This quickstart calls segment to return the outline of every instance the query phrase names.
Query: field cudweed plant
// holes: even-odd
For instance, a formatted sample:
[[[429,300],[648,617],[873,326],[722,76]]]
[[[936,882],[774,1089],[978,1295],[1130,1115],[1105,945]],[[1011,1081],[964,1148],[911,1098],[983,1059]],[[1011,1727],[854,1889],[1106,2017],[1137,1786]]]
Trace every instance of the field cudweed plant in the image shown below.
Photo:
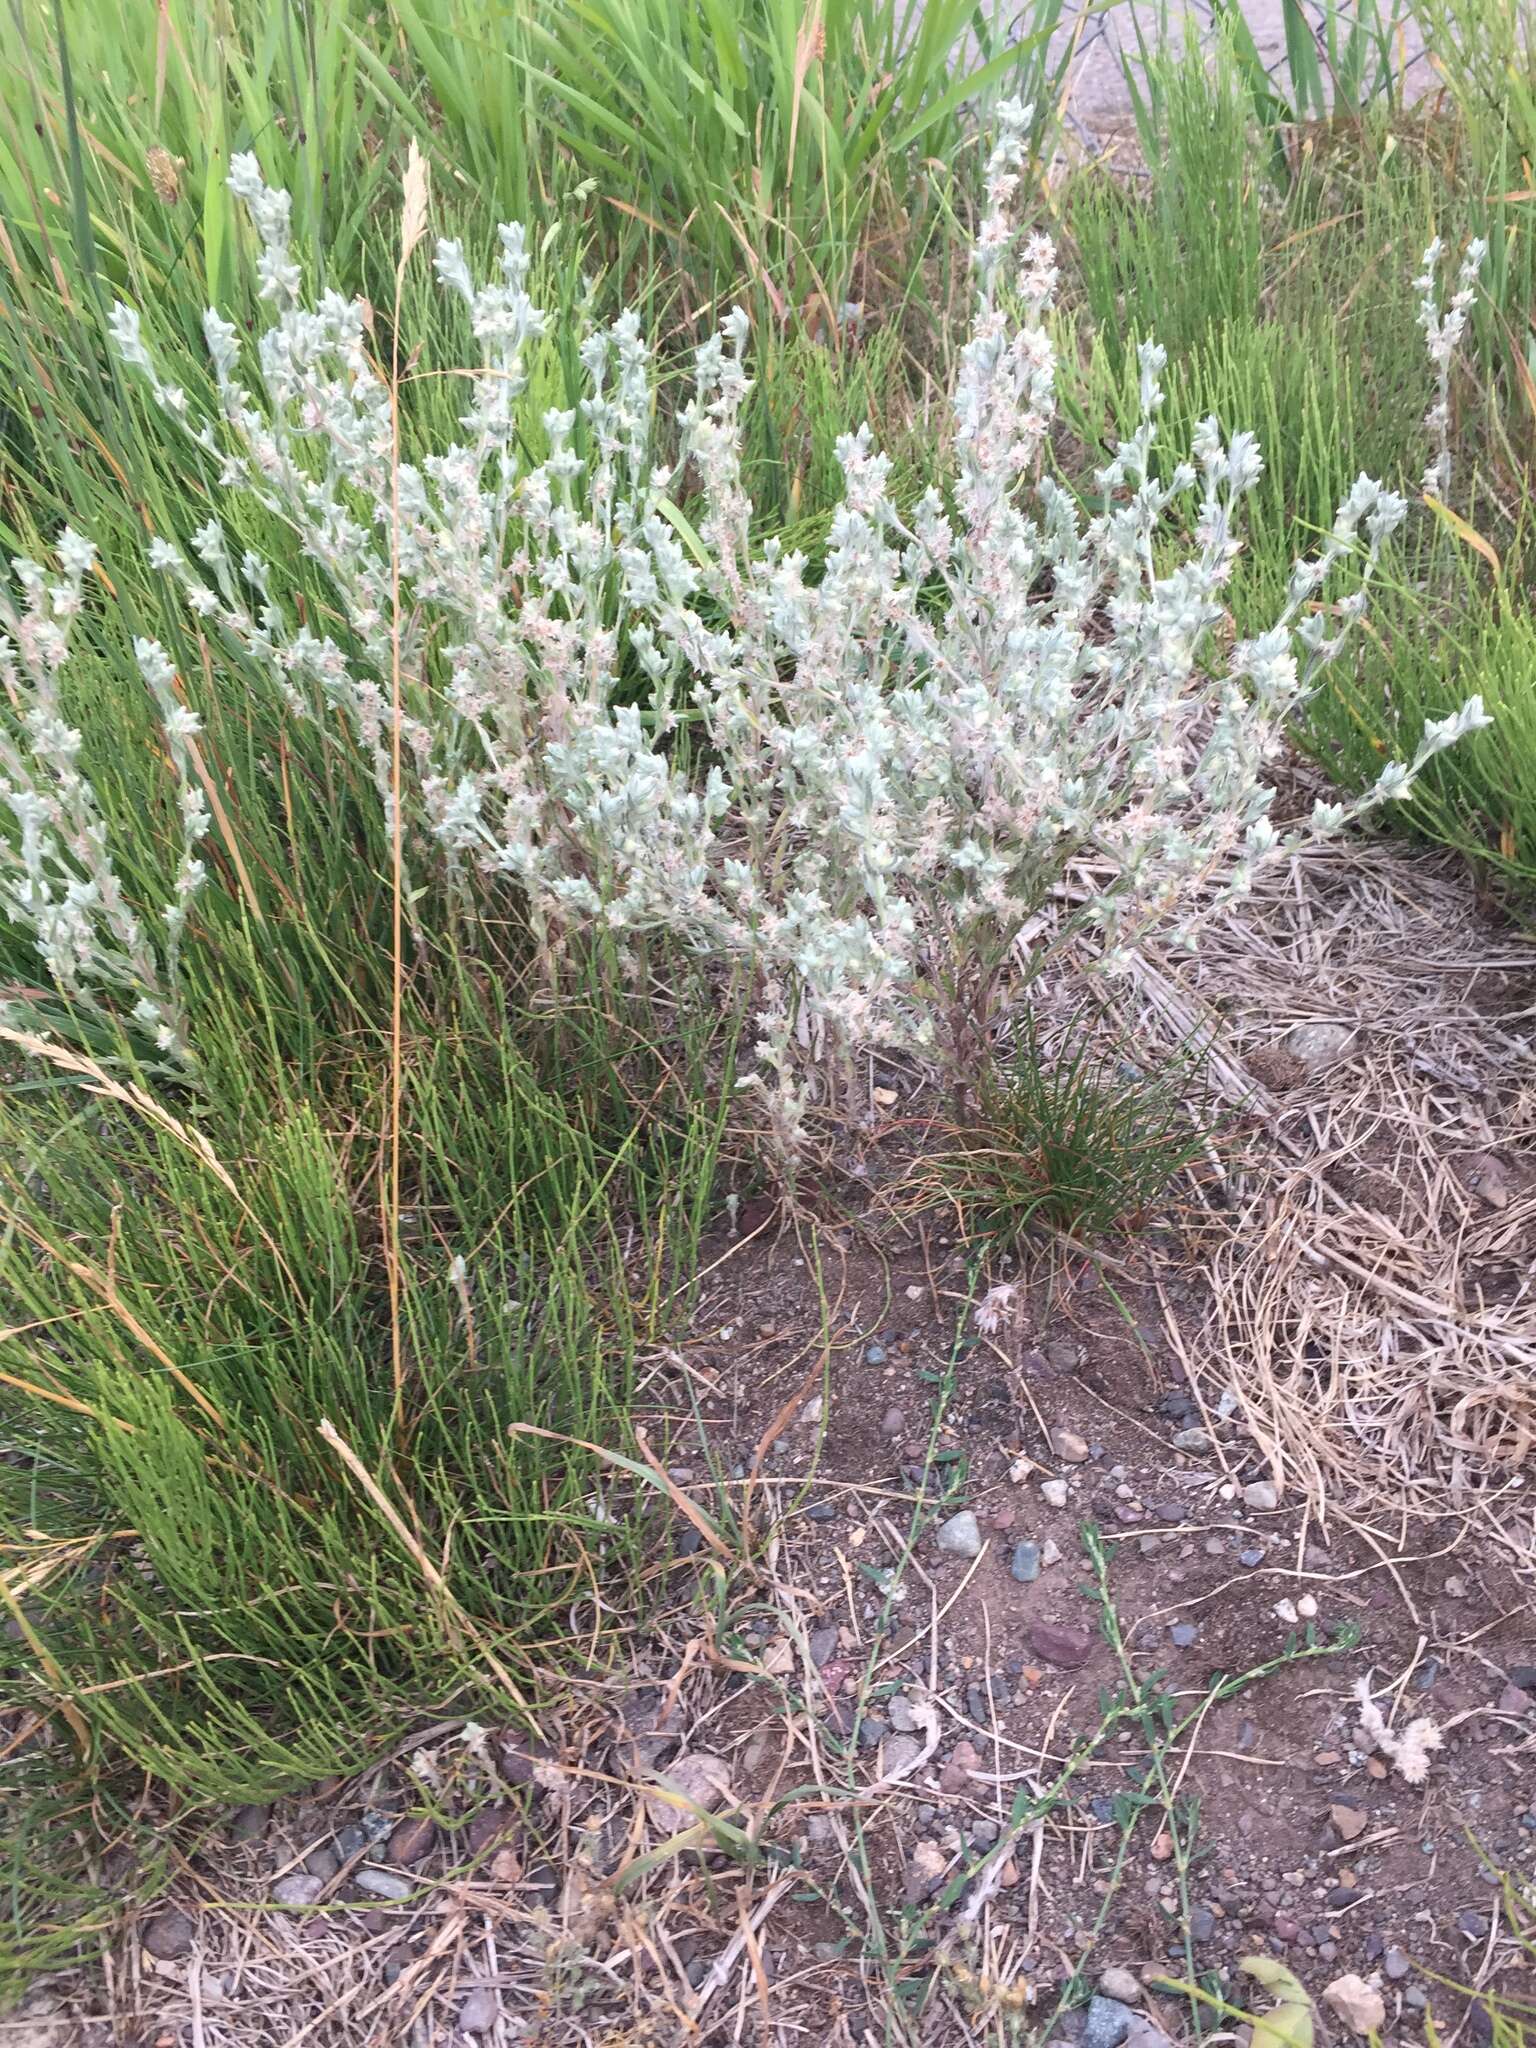
[[[1162,349],[1140,348],[1140,424],[1086,487],[1096,512],[1045,472],[1061,364],[1049,327],[1057,272],[1050,242],[1013,226],[1028,115],[1004,107],[975,252],[975,312],[954,387],[952,477],[902,516],[867,428],[839,444],[844,486],[823,565],[755,533],[741,456],[749,323],[735,311],[697,352],[691,398],[663,449],[651,352],[632,313],[580,339],[587,391],[579,410],[544,414],[545,459],[522,458],[518,413],[543,330],[522,229],[502,228],[499,277],[479,281],[457,243],[440,243],[435,266],[479,344],[460,440],[416,461],[399,455],[410,412],[374,354],[365,307],[331,293],[306,304],[284,196],[243,156],[230,175],[260,237],[260,294],[272,311],[250,376],[236,332],[213,311],[205,322],[220,414],[205,418],[160,369],[132,308],[115,313],[118,352],[216,464],[224,487],[282,521],[331,582],[334,631],[319,631],[218,521],[153,545],[202,632],[253,657],[296,720],[323,720],[366,758],[388,808],[398,715],[408,859],[433,861],[466,898],[510,883],[551,968],[572,934],[601,925],[632,948],[656,931],[752,976],[763,1087],[783,1146],[856,1049],[894,1045],[932,1054],[961,1077],[982,1057],[998,1007],[1066,929],[1088,929],[1111,967],[1149,931],[1191,943],[1201,918],[1244,894],[1256,866],[1407,792],[1427,758],[1484,720],[1475,698],[1351,803],[1320,802],[1304,827],[1276,829],[1268,773],[1292,716],[1346,636],[1405,502],[1362,475],[1315,554],[1296,561],[1285,605],[1264,633],[1231,648],[1219,636],[1244,497],[1262,473],[1255,437],[1204,421],[1186,460],[1159,463]],[[127,929],[89,970],[158,986]]]

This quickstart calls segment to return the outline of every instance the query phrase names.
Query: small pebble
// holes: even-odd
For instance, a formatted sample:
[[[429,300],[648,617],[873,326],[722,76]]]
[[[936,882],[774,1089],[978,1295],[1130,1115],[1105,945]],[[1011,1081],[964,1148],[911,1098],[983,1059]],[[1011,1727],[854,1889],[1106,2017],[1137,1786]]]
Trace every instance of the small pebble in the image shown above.
[[[270,1816],[270,1808],[265,1805],[250,1804],[240,1807],[232,1818],[230,1826],[230,1838],[233,1842],[242,1843],[253,1840],[265,1830]]]
[[[891,1407],[885,1413],[881,1422],[881,1433],[888,1438],[899,1438],[904,1432],[906,1425],[905,1415],[899,1408]]]
[[[1065,1508],[1068,1501],[1068,1486],[1066,1480],[1058,1479],[1046,1479],[1041,1486],[1041,1495],[1047,1505],[1056,1508]]]
[[[1278,1492],[1270,1481],[1255,1481],[1243,1487],[1243,1497],[1245,1504],[1254,1511],[1262,1512],[1274,1510],[1278,1504]]]
[[[1105,1997],[1124,2005],[1133,2006],[1142,2002],[1143,1986],[1132,1971],[1118,1967],[1111,1967],[1103,1972],[1099,1979],[1098,1989]]]
[[[1066,1463],[1076,1464],[1085,1462],[1089,1456],[1089,1446],[1085,1439],[1070,1429],[1061,1428],[1052,1432],[1051,1441],[1055,1454]]]
[[[1033,1541],[1021,1541],[1014,1548],[1010,1564],[1011,1576],[1020,1583],[1033,1583],[1039,1576],[1042,1563],[1041,1547]]]
[[[867,1364],[873,1366],[881,1366],[885,1364],[887,1359],[887,1354],[883,1345],[877,1341],[872,1341],[866,1348],[864,1356]]]
[[[302,1871],[295,1871],[286,1874],[275,1882],[272,1888],[272,1898],[275,1904],[286,1907],[303,1907],[315,1904],[324,1889],[324,1881],[321,1877]]]
[[[354,1881],[359,1888],[374,1896],[393,1901],[402,1901],[411,1897],[416,1889],[416,1881],[400,1873],[371,1865],[364,1865],[355,1873]]]
[[[1091,2001],[1081,2037],[1081,2048],[1118,2048],[1124,2042],[1136,2016],[1124,2003],[1102,1995],[1095,1995]]]
[[[178,1906],[169,1906],[160,1911],[149,1924],[141,1937],[143,1946],[158,1961],[174,1961],[186,1957],[192,1949],[196,1931],[195,1924],[190,1915]]]
[[[1172,1437],[1172,1446],[1177,1450],[1190,1453],[1199,1453],[1208,1450],[1210,1446],[1210,1438],[1203,1428],[1194,1427],[1182,1429]]]
[[[1194,1644],[1198,1635],[1198,1628],[1195,1624],[1185,1622],[1172,1625],[1169,1631],[1170,1639],[1174,1646],[1180,1648],[1188,1648]]]
[[[482,1987],[471,1992],[459,2008],[457,2020],[459,2030],[471,2034],[489,2033],[496,2025],[500,2011],[499,2001],[492,1990]]]
[[[1261,1548],[1250,1548],[1239,1552],[1239,1563],[1248,1568],[1253,1568],[1263,1564],[1265,1553]]]
[[[434,1823],[427,1817],[418,1815],[405,1817],[391,1832],[387,1852],[389,1860],[394,1864],[408,1866],[420,1861],[432,1848],[436,1840],[437,1831]]]
[[[981,1553],[983,1541],[977,1518],[971,1510],[962,1510],[944,1521],[936,1532],[935,1541],[938,1548],[945,1553],[965,1558],[977,1558]]]

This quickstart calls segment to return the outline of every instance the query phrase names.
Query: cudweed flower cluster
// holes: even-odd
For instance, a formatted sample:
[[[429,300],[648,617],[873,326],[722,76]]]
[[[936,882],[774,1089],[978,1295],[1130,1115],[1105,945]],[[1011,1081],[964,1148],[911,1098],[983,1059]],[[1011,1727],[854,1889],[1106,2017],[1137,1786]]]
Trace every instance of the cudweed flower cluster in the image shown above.
[[[73,623],[82,608],[85,580],[95,562],[95,546],[66,527],[58,540],[56,577],[35,562],[21,557],[11,563],[20,597],[0,584],[0,801],[10,812],[15,831],[0,837],[0,908],[12,924],[31,933],[48,978],[70,1000],[91,1009],[123,1004],[162,1053],[184,1061],[189,1054],[177,991],[179,946],[192,900],[206,876],[193,851],[208,829],[208,813],[195,782],[190,751],[198,720],[174,695],[172,665],[156,641],[135,641],[139,670],[156,699],[178,780],[183,853],[171,900],[162,916],[163,944],[159,950],[125,897],[111,854],[107,826],[81,762],[82,735],[63,715],[59,690]]]
[[[1475,299],[1478,280],[1489,249],[1485,239],[1470,240],[1458,271],[1456,289],[1443,313],[1440,307],[1438,273],[1445,246],[1437,236],[1424,252],[1421,271],[1414,284],[1419,296],[1419,323],[1425,332],[1427,351],[1435,379],[1435,397],[1423,421],[1434,453],[1422,479],[1422,491],[1444,503],[1449,501],[1452,476],[1450,445],[1450,379],[1453,360],[1464,336],[1468,312]]]
[[[179,387],[161,378],[131,310],[116,315],[119,352],[236,486],[284,522],[332,581],[345,630],[321,634],[281,601],[267,563],[233,553],[218,522],[153,551],[201,624],[255,656],[296,718],[338,712],[389,806],[393,719],[399,717],[413,858],[432,848],[460,887],[510,880],[551,956],[571,928],[600,925],[623,937],[659,929],[755,978],[763,1083],[785,1145],[829,1064],[858,1047],[932,1048],[960,1069],[979,1055],[997,1002],[1069,922],[1092,927],[1110,964],[1152,930],[1191,940],[1200,918],[1248,888],[1254,867],[1408,789],[1425,759],[1482,718],[1476,700],[1353,803],[1320,804],[1306,829],[1276,830],[1267,775],[1289,719],[1349,630],[1404,501],[1362,476],[1317,553],[1296,563],[1286,601],[1267,631],[1227,652],[1215,636],[1239,544],[1238,508],[1263,468],[1254,437],[1202,423],[1186,461],[1155,462],[1165,355],[1142,347],[1140,423],[1093,481],[1108,508],[1091,515],[1042,469],[1062,371],[1050,333],[1055,257],[1043,237],[1018,243],[1011,208],[1025,158],[1026,109],[1003,108],[975,253],[976,309],[953,391],[954,473],[904,516],[867,427],[839,442],[843,489],[820,570],[775,539],[757,542],[741,469],[748,321],[734,310],[697,353],[692,394],[666,452],[657,443],[651,352],[633,313],[581,339],[586,397],[543,416],[544,460],[526,462],[518,429],[530,355],[543,333],[522,230],[502,228],[499,277],[479,281],[457,243],[438,245],[437,275],[463,303],[481,355],[458,441],[418,463],[399,459],[389,379],[370,353],[363,309],[332,294],[303,304],[284,195],[267,191],[253,158],[237,158],[230,181],[258,229],[262,295],[273,307],[250,386],[234,330],[210,311],[205,328],[222,417],[194,420]]]

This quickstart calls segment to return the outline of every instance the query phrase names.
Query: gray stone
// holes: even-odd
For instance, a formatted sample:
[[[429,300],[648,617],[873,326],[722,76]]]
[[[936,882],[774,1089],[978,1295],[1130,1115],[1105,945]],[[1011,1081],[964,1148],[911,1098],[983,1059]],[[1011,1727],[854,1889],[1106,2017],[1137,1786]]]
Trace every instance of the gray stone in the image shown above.
[[[196,1932],[195,1921],[182,1907],[172,1905],[160,1910],[142,1934],[142,1944],[151,1956],[160,1961],[174,1961],[184,1959],[191,1952]]]
[[[341,1866],[341,1860],[331,1844],[321,1843],[304,1858],[303,1870],[325,1883],[336,1875]]]
[[[935,1539],[937,1547],[945,1553],[971,1559],[979,1556],[984,1544],[976,1516],[971,1510],[963,1510],[948,1518],[936,1531]]]
[[[470,2034],[489,2033],[496,2024],[500,2011],[499,2001],[495,1993],[488,1988],[482,1987],[470,1992],[458,2010],[457,2023],[460,2030]]]
[[[415,1881],[396,1871],[387,1870],[374,1865],[364,1865],[355,1874],[354,1881],[358,1887],[373,1896],[397,1902],[410,1898],[417,1888]]]
[[[298,1871],[285,1874],[273,1884],[272,1893],[273,1902],[284,1907],[306,1907],[317,1902],[325,1888],[323,1878],[310,1872]]]
[[[1071,1338],[1057,1338],[1047,1342],[1044,1347],[1044,1356],[1048,1365],[1057,1372],[1074,1372],[1081,1366],[1083,1354],[1081,1345]]]
[[[1216,1931],[1216,1919],[1211,1910],[1203,1906],[1198,1906],[1191,1911],[1189,1922],[1189,1930],[1192,1941],[1202,1943],[1211,1940]]]
[[[1066,1508],[1068,1501],[1068,1486],[1065,1479],[1046,1479],[1041,1486],[1041,1495],[1047,1505],[1056,1508]]]
[[[880,1748],[880,1774],[885,1777],[895,1776],[911,1766],[922,1753],[924,1745],[917,1735],[896,1733],[887,1736]]]
[[[1261,1512],[1274,1510],[1278,1505],[1278,1493],[1274,1485],[1266,1479],[1250,1483],[1243,1488],[1243,1500],[1250,1509]]]
[[[1066,1428],[1058,1428],[1052,1432],[1051,1443],[1055,1454],[1066,1463],[1075,1464],[1086,1462],[1089,1456],[1089,1446],[1086,1440],[1076,1432]]]
[[[897,1693],[886,1704],[886,1714],[892,1729],[901,1734],[911,1734],[917,1731],[918,1723],[906,1695]]]
[[[887,1356],[884,1346],[877,1341],[873,1341],[866,1347],[865,1356],[865,1362],[872,1366],[881,1366],[885,1364]]]
[[[250,1804],[240,1807],[232,1817],[229,1832],[231,1842],[242,1843],[250,1841],[263,1834],[270,1817],[270,1807],[265,1805]]]
[[[1394,1944],[1386,1948],[1383,1964],[1386,1976],[1394,1982],[1400,1981],[1408,1975],[1412,1967],[1409,1957],[1400,1947]]]
[[[1105,1998],[1127,2006],[1134,2006],[1141,2002],[1143,1995],[1143,1987],[1133,1972],[1122,1967],[1112,1967],[1105,1970],[1100,1977],[1098,1988]]]
[[[894,1406],[887,1409],[881,1421],[881,1432],[885,1437],[893,1439],[902,1436],[905,1430],[906,1420],[904,1412]]]
[[[1210,1447],[1210,1438],[1203,1428],[1191,1427],[1179,1430],[1172,1439],[1172,1447],[1180,1451],[1195,1454],[1207,1451]]]
[[[1185,1622],[1172,1625],[1169,1631],[1170,1639],[1174,1646],[1180,1648],[1188,1648],[1194,1644],[1198,1635],[1198,1627],[1194,1624]]]
[[[808,1644],[811,1663],[818,1669],[827,1663],[835,1654],[838,1646],[838,1627],[834,1624],[811,1631]]]
[[[1090,2002],[1081,2038],[1081,2048],[1121,2048],[1136,2016],[1127,2005],[1118,2000],[1098,1994]]]
[[[1036,1543],[1025,1539],[1015,1546],[1010,1563],[1011,1576],[1020,1583],[1032,1583],[1039,1577],[1042,1561],[1041,1547]]]

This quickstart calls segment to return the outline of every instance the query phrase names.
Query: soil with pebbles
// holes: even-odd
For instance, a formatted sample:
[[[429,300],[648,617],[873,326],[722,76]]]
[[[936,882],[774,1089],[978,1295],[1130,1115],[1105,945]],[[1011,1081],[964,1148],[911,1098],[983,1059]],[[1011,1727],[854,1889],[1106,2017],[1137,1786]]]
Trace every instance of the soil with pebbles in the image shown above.
[[[1531,1984],[1494,1871],[1536,1885],[1536,1604],[1504,1566],[1472,1549],[1459,1522],[1398,1528],[1321,1518],[1257,1461],[1239,1420],[1203,1408],[1178,1361],[1200,1339],[1199,1248],[1155,1233],[1121,1252],[1111,1283],[1081,1259],[1018,1291],[1024,1307],[990,1339],[977,1330],[963,1255],[939,1235],[900,1240],[851,1225],[798,1237],[759,1203],[745,1212],[756,1238],[713,1243],[692,1332],[647,1396],[676,1494],[715,1514],[723,1491],[779,1536],[725,1591],[705,1536],[680,1512],[653,1529],[666,1628],[637,1646],[627,1678],[550,1709],[537,1740],[440,1724],[362,1778],[228,1818],[187,1847],[177,1882],[120,1933],[111,1983],[85,1971],[38,1990],[28,2023],[40,2048],[171,2047],[202,2037],[365,2043],[386,2021],[405,2044],[563,2042],[569,2013],[649,2006],[656,2040],[730,2041],[760,1972],[787,2027],[837,2016],[848,2040],[883,2039],[891,1998],[916,1996],[993,1858],[988,1955],[1009,1957],[1043,2021],[1068,1992],[1053,2038],[1101,2048],[1140,1989],[1139,2048],[1190,2034],[1190,2006],[1157,1986],[1194,1967],[1210,1990],[1252,2001],[1236,1964],[1255,1953],[1283,1959],[1315,1997],[1347,1971],[1380,1988],[1388,2041],[1420,2042],[1432,2015],[1486,2036],[1489,2018],[1434,1980],[1517,1994]],[[1046,1784],[1125,1682],[1090,1587],[1085,1527],[1107,1550],[1112,1604],[1134,1676],[1183,1717],[1209,1702],[1171,1767],[1193,1845],[1183,1894],[1161,1808],[1143,1804],[1145,1741],[1119,1728],[1087,1753],[1039,1832],[1006,1846],[1017,1789]],[[772,1855],[747,1881],[729,1857],[665,1858],[631,1896],[614,1877],[693,1818],[657,1794],[657,1776],[753,1830]],[[1423,1786],[1410,1786],[1362,1740],[1354,1682],[1368,1672],[1393,1723],[1428,1714],[1445,1737]],[[862,1883],[902,1961],[877,1972],[846,1858],[849,1814],[862,1820]],[[722,1884],[760,1901],[778,1870],[801,1875],[776,1892],[747,1959]],[[1330,1656],[1287,1662],[1285,1648],[1347,1630],[1357,1640]],[[635,1913],[667,1939],[637,1948]],[[1227,1698],[1217,1681],[1270,1666]],[[935,2022],[925,2041],[974,2039]],[[1325,2007],[1321,2037],[1351,2038]]]
[[[913,1704],[939,1707],[940,1747],[889,1807],[873,1865],[886,1904],[913,1903],[935,1890],[931,1873],[977,1867],[1007,1826],[1014,1782],[1089,1735],[1123,1676],[1088,1588],[1083,1525],[1102,1532],[1117,1620],[1135,1672],[1188,1713],[1225,1677],[1279,1660],[1287,1644],[1355,1637],[1337,1656],[1282,1664],[1205,1713],[1179,1784],[1198,1811],[1187,1920],[1195,1965],[1241,1999],[1232,1967],[1247,1953],[1281,1957],[1315,1994],[1347,1970],[1380,1982],[1391,2034],[1415,2040],[1446,1999],[1416,1966],[1461,1983],[1530,1985],[1529,1964],[1512,1941],[1499,1874],[1536,1886],[1536,1601],[1504,1564],[1468,1546],[1458,1521],[1393,1529],[1320,1516],[1259,1463],[1236,1415],[1224,1422],[1196,1403],[1150,1286],[1076,1261],[990,1342],[966,1315],[965,1259],[938,1240],[888,1261],[859,1252],[851,1232],[842,1269],[821,1258],[838,1303],[825,1381],[762,1458],[766,1474],[805,1482],[789,1535],[820,1679],[808,1702],[827,1730],[889,1774],[891,1742],[913,1744]],[[1022,1844],[991,1911],[1016,1925],[1041,1988],[1118,1964],[1146,1977],[1183,1973],[1185,1917],[1157,1813],[1141,1820],[1102,1934],[1094,1940],[1145,1746],[1116,1739],[1100,1746],[1049,1825],[1035,1882]],[[690,1364],[718,1376],[703,1427],[716,1465],[748,1461],[815,1357],[816,1287],[789,1240],[722,1273]],[[1427,1714],[1445,1734],[1425,1784],[1412,1787],[1362,1740],[1354,1683],[1367,1673],[1395,1725]],[[744,1684],[723,1750],[748,1796],[774,1776],[781,1750]],[[885,1618],[879,1581],[915,1511],[921,1520],[905,1604]],[[1185,1348],[1199,1340],[1198,1285],[1164,1276]],[[747,1643],[769,1652],[780,1629],[770,1618],[747,1630]],[[805,1832],[809,1857],[837,1855],[824,1829]],[[939,1429],[929,1425],[948,1381]]]

